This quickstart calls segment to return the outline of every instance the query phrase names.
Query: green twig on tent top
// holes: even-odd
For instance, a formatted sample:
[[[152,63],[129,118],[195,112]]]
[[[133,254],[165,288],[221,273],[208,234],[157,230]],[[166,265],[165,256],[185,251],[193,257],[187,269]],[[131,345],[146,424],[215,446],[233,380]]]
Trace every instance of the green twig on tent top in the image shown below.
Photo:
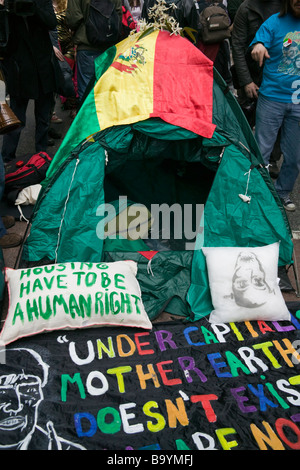
[[[144,19],[138,21],[136,30],[132,31],[131,34],[138,32],[142,33],[140,39],[146,35],[149,34],[155,30],[168,31],[172,35],[178,35],[183,36],[187,33],[195,43],[196,39],[193,33],[197,31],[187,27],[182,28],[173,16],[170,16],[170,10],[174,10],[178,7],[173,3],[167,5],[165,0],[158,0],[156,4],[148,9],[148,15],[151,23],[147,23]]]

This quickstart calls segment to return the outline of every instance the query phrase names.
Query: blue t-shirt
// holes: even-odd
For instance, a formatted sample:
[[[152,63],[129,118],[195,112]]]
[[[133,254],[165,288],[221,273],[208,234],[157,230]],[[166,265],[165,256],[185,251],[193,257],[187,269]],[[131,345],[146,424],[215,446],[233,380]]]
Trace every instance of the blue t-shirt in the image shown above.
[[[296,81],[300,79],[300,20],[289,14],[279,18],[279,14],[274,14],[260,26],[251,44],[252,45],[260,41],[267,48],[270,58],[265,60],[263,72],[263,80],[259,92],[268,99],[279,102],[291,102],[293,94],[297,85]]]

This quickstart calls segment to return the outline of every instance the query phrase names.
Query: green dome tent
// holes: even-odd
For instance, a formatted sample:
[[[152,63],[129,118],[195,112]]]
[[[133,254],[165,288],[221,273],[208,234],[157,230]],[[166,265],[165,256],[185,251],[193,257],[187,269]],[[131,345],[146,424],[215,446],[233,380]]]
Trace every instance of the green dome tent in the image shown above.
[[[159,30],[150,34],[132,35],[96,59],[96,79],[94,87],[88,95],[67,134],[49,169],[33,213],[29,235],[24,245],[21,262],[23,266],[74,261],[92,262],[134,259],[139,263],[138,276],[147,313],[152,321],[163,310],[195,320],[210,313],[212,308],[206,268],[201,246],[261,246],[280,241],[279,265],[292,264],[293,246],[289,225],[250,128],[237,102],[222,79],[214,69],[211,61],[186,39]],[[120,235],[104,238],[104,231],[111,221],[121,216],[126,207],[146,207],[146,234],[140,240]],[[164,209],[163,216],[172,208],[181,208],[181,222],[166,235],[159,225],[154,238],[150,236],[153,208]],[[103,210],[108,207],[117,209],[111,217]],[[204,216],[199,219],[197,211],[204,204]],[[196,235],[196,243],[191,247],[190,232]],[[187,235],[185,228],[192,218],[194,222]]]

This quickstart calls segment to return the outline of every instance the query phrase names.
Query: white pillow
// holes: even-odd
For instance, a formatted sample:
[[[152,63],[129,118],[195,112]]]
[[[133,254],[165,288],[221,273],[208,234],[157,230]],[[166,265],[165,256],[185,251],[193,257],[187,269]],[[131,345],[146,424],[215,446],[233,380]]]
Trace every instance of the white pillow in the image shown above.
[[[16,270],[6,267],[6,280],[8,284],[9,296],[9,310],[0,337],[2,344],[8,344],[20,338],[52,330],[69,329],[111,325],[138,327],[151,330],[152,325],[143,306],[139,284],[136,278],[137,270],[137,263],[133,261],[119,261],[111,263],[89,263],[73,262]]]
[[[214,309],[211,313],[209,319],[210,323],[222,323],[257,320],[274,321],[290,320],[290,314],[287,308],[278,285],[277,272],[278,268],[279,242],[262,247],[249,248],[231,247],[202,247],[206,259],[212,302]]]

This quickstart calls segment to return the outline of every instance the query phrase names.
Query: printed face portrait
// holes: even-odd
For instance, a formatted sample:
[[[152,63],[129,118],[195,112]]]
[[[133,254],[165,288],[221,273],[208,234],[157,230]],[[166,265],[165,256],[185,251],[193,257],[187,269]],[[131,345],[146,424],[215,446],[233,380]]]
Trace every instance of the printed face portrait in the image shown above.
[[[287,48],[287,56],[292,59],[293,59],[297,56],[299,52],[298,49],[298,45],[294,43],[295,44],[291,44],[291,46]]]
[[[266,303],[270,295],[273,293],[267,283],[265,277],[265,272],[260,262],[254,253],[249,253],[241,252],[238,256],[232,281],[232,288],[234,299],[237,305],[248,308],[253,308],[258,307]]]
[[[39,405],[44,398],[43,389],[48,379],[48,372],[49,366],[44,362],[39,354],[29,349],[22,348],[18,349],[6,349],[5,356],[5,363],[1,364],[0,371],[0,449],[18,447],[34,433],[38,419],[38,413]],[[26,373],[26,367],[21,365],[30,363],[31,373]]]
[[[37,412],[38,406],[43,397],[40,378],[32,375],[19,375],[11,374],[0,376],[0,447],[4,446],[8,447],[17,445],[22,442],[33,430],[35,426],[37,418]]]

